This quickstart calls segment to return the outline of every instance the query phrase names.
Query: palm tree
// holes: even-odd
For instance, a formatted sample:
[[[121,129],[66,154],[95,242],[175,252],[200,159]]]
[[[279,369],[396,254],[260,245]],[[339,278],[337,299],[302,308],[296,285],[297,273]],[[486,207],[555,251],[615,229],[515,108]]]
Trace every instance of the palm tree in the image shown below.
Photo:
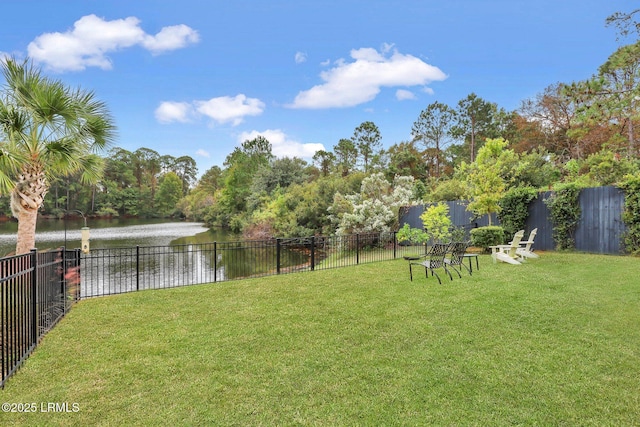
[[[91,184],[97,182],[102,172],[102,160],[96,153],[110,144],[115,135],[115,127],[104,103],[95,100],[93,92],[77,89],[70,89],[61,82],[46,77],[27,60],[20,63],[13,59],[5,59],[0,66],[5,79],[5,84],[0,91],[0,195],[10,195],[12,213],[18,220],[16,254],[26,253],[35,246],[35,236],[37,213],[42,204],[50,183],[53,179],[79,173],[81,184]]]

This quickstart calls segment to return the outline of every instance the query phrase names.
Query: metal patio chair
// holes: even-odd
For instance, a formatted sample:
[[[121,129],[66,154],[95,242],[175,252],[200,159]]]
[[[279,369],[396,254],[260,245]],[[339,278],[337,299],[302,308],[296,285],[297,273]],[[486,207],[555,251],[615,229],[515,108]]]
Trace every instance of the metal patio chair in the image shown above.
[[[425,274],[428,279],[429,270],[437,279],[440,284],[442,283],[439,276],[435,270],[439,268],[443,268],[452,281],[453,279],[447,268],[444,260],[449,250],[449,244],[445,244],[435,243],[430,249],[426,256],[426,260],[422,262],[410,262],[409,264],[411,281],[412,279],[412,265],[419,265],[425,268]]]
[[[464,258],[468,243],[464,242],[454,242],[449,245],[449,250],[451,257],[444,259],[445,267],[450,266],[457,273],[460,278],[462,277],[460,270],[455,266],[459,267],[462,266],[472,275],[471,269],[464,264]]]

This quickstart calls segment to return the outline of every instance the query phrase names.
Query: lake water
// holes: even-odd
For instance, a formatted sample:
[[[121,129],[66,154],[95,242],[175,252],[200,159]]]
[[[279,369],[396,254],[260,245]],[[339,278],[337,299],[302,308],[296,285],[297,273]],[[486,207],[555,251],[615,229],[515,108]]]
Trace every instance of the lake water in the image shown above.
[[[82,256],[82,297],[95,296],[141,289],[152,289],[218,281],[274,273],[278,267],[285,268],[308,264],[309,256],[297,247],[289,250],[285,243],[279,251],[272,242],[241,242],[241,237],[216,229],[207,229],[203,223],[129,219],[97,220],[89,219],[86,224],[90,229],[90,254]],[[81,229],[84,225],[83,219],[68,220],[42,219],[37,224],[36,245],[39,251],[65,246],[69,249],[81,248]],[[0,223],[0,256],[15,252],[17,222]]]
[[[164,246],[195,243],[206,243],[216,241],[227,241],[238,237],[217,229],[207,229],[203,223],[160,220],[138,219],[94,219],[88,218],[87,225],[90,229],[90,248],[95,249],[140,246]],[[81,248],[81,229],[85,222],[81,219],[40,219],[37,224],[36,241],[36,247],[41,250],[65,246],[70,249]],[[0,256],[14,252],[16,243],[17,222],[13,221],[0,223]]]

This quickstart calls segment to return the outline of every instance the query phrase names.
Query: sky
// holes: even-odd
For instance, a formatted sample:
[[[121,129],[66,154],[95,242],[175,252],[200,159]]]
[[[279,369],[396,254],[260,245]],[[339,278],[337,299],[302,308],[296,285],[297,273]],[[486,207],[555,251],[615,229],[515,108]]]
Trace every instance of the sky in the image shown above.
[[[2,0],[0,19],[0,55],[32,60],[46,74],[71,86],[90,90],[108,106],[119,133],[114,145],[132,151],[142,147],[154,149],[161,155],[190,156],[196,161],[200,175],[214,165],[222,166],[226,156],[244,141],[262,135],[271,142],[275,156],[301,157],[309,162],[317,150],[331,151],[341,138],[352,138],[355,128],[367,120],[377,124],[384,148],[411,139],[411,125],[428,105],[437,101],[452,107],[472,93],[511,112],[552,84],[589,79],[621,44],[613,27],[605,27],[605,19],[616,11],[630,12],[639,6],[634,0],[393,0],[230,0]]]

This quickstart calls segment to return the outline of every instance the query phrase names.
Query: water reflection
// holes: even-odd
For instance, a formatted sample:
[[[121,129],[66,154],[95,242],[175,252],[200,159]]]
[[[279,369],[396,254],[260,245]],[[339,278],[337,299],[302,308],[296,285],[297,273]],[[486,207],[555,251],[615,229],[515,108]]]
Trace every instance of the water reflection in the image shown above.
[[[250,276],[274,274],[281,270],[288,271],[293,268],[309,268],[309,254],[287,243],[277,245],[275,241],[242,241],[240,236],[231,234],[219,229],[208,229],[201,223],[151,220],[118,219],[114,220],[89,220],[87,225],[91,228],[90,253],[82,255],[82,280],[81,291],[83,297],[177,286],[189,284],[214,282]],[[37,227],[36,245],[39,250],[53,249],[64,245],[69,249],[79,248],[81,236],[80,228],[84,226],[83,220],[41,220]],[[15,251],[17,223],[11,222],[0,224],[0,256]]]
[[[272,241],[248,241],[196,243],[167,246],[145,246],[122,248],[94,249],[90,254],[82,256],[82,270],[81,291],[83,297],[113,294],[148,289],[156,289],[222,281],[239,278],[275,274],[289,271],[294,266],[297,270],[310,268],[308,253],[292,250],[282,243]]]
[[[167,246],[177,239],[182,239],[181,242],[186,242],[188,238],[199,234],[208,235],[207,229],[202,223],[188,222],[169,222],[161,220],[118,219],[108,220],[88,220],[90,231],[90,249],[137,246]],[[70,249],[79,248],[81,244],[81,229],[84,225],[82,220],[69,220],[65,221],[61,220],[40,220],[37,225],[36,246],[39,250],[44,250],[64,246]],[[0,256],[14,251],[16,243],[17,222],[11,221],[0,225]]]

